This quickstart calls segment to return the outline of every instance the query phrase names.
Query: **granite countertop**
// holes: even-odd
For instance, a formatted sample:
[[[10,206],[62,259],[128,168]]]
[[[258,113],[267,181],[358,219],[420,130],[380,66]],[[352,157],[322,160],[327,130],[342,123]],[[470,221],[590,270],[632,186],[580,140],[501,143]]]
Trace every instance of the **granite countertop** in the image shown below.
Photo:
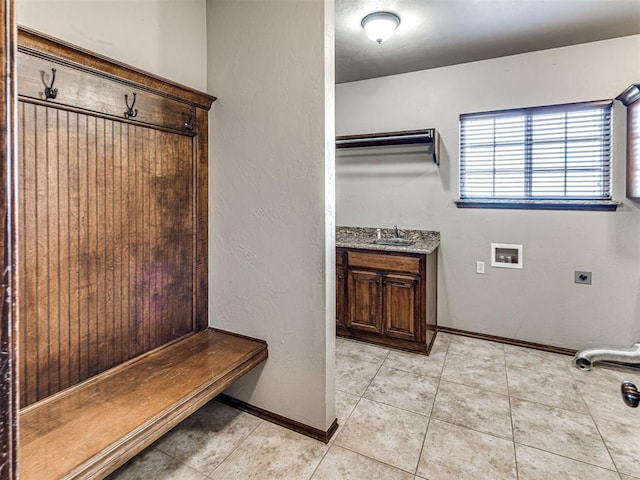
[[[422,230],[407,230],[399,229],[399,236],[414,241],[410,246],[381,245],[374,243],[377,237],[377,227],[356,227],[336,226],[336,247],[353,248],[359,248],[384,251],[429,254],[433,253],[437,249],[440,244],[440,232]],[[393,228],[381,228],[381,238],[389,238],[394,236]]]

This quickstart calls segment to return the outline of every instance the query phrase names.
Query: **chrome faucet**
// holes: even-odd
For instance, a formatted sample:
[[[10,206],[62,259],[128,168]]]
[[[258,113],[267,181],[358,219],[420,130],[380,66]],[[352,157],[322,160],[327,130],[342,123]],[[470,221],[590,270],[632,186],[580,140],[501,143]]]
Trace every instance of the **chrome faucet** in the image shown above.
[[[400,238],[398,229],[397,225],[394,225],[394,238]]]

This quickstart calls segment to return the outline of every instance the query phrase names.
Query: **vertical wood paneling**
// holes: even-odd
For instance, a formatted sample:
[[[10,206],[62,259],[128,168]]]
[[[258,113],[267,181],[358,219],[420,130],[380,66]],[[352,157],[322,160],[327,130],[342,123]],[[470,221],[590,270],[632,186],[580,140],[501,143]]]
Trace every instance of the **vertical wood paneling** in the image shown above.
[[[105,317],[105,335],[107,345],[103,368],[108,368],[115,364],[115,345],[116,341],[115,332],[115,305],[113,296],[115,263],[115,258],[113,254],[114,234],[112,215],[114,185],[113,180],[113,122],[107,120],[104,124],[104,158],[102,174],[104,181],[103,214],[104,242],[104,256],[106,260],[106,266],[104,286],[104,302],[106,306]]]
[[[146,177],[146,164],[147,160],[145,140],[145,133],[146,129],[141,128],[137,128],[137,136],[139,139],[139,148],[137,158],[137,169],[139,173],[140,199],[138,215],[139,235],[139,240],[140,249],[137,261],[139,265],[136,289],[139,293],[139,304],[140,314],[138,327],[139,335],[139,352],[147,351],[148,346],[148,318],[146,296],[148,292],[146,282],[147,277],[146,266],[147,240],[146,233],[146,229],[147,218],[145,214],[147,201],[145,189]]]
[[[91,185],[94,190],[92,216],[92,222],[94,229],[94,234],[91,253],[92,269],[94,276],[92,285],[94,302],[95,328],[93,333],[94,343],[92,367],[94,370],[94,374],[104,370],[105,366],[104,358],[107,354],[105,310],[106,304],[104,297],[104,281],[107,269],[106,260],[103,253],[106,238],[103,221],[104,205],[103,167],[104,163],[104,119],[95,117],[95,158],[92,173],[95,177]]]
[[[89,377],[90,351],[90,293],[89,289],[90,279],[86,270],[87,260],[83,254],[87,249],[87,244],[90,232],[89,228],[88,207],[90,202],[89,193],[89,144],[89,117],[85,115],[78,115],[78,183],[78,200],[77,204],[79,224],[77,243],[78,248],[76,260],[76,267],[78,283],[77,288],[79,335],[78,341],[79,355],[79,371],[81,380]]]
[[[134,148],[135,144],[133,133],[134,127],[128,124],[126,127],[126,133],[123,140],[126,146],[123,154],[126,160],[126,177],[123,182],[126,208],[126,214],[125,233],[127,241],[127,249],[125,273],[123,284],[126,289],[127,308],[125,312],[126,320],[126,336],[129,341],[125,342],[126,357],[133,357],[135,352],[135,335],[135,286],[132,282],[135,277],[135,267],[133,251],[133,245],[135,241],[133,206],[136,199],[128,193],[135,190],[135,170],[134,172],[135,161],[132,161],[132,156],[135,158]]]
[[[113,264],[110,293],[110,297],[113,304],[113,355],[112,360],[114,365],[122,362],[122,331],[121,324],[122,320],[121,281],[122,258],[118,250],[121,242],[121,215],[117,214],[118,210],[117,207],[120,203],[121,193],[122,189],[120,185],[121,178],[120,151],[121,153],[120,132],[120,123],[113,123],[110,130],[111,136],[110,140],[111,148],[111,163],[109,171],[112,179],[112,185],[110,199],[110,230],[112,237],[111,248],[111,252]]]
[[[120,251],[121,265],[119,281],[119,293],[121,305],[120,320],[121,340],[120,355],[122,360],[129,357],[128,347],[129,343],[126,339],[130,338],[129,321],[128,311],[130,311],[129,290],[127,283],[129,262],[129,251],[130,243],[128,227],[130,223],[128,198],[126,184],[128,177],[128,158],[126,153],[128,146],[128,125],[119,124],[119,133],[120,155],[119,161],[120,169],[119,175],[120,185],[119,207],[120,211]]]
[[[20,264],[26,273],[19,288],[25,299],[20,310],[23,318],[21,372],[21,403],[26,406],[193,330],[194,274],[194,220],[193,137],[181,135],[37,104],[20,103],[20,144],[24,152],[21,156],[20,179],[23,190],[21,232],[25,251]]]
[[[155,236],[154,225],[153,207],[154,201],[150,198],[148,198],[144,205],[145,231],[145,281],[143,287],[147,297],[145,302],[146,308],[146,316],[148,320],[146,337],[148,348],[157,343],[156,335],[157,325],[157,319],[155,311],[155,291],[156,267],[152,257],[153,245]],[[154,177],[154,172],[155,158],[153,157],[152,130],[147,128],[144,131],[145,160],[143,166],[145,172],[146,198],[150,197],[153,191],[153,187],[151,183]]]
[[[207,135],[199,135],[193,147],[195,162],[193,173],[196,187],[194,207],[194,221],[196,234],[194,236],[195,249],[194,294],[194,315],[193,320],[197,329],[204,329],[208,324],[208,216],[207,212],[208,202],[208,164]],[[208,112],[198,109],[196,113],[196,123],[201,126],[203,132],[208,132]]]
[[[167,276],[164,268],[161,262],[156,262],[159,282],[158,286],[157,295],[158,310],[159,318],[166,318],[168,314],[168,305],[164,300],[167,287]],[[154,140],[153,144],[154,152],[154,157],[156,160],[156,180],[154,186],[155,190],[161,192],[163,187],[158,180],[164,176],[164,169],[163,158],[159,153],[162,147],[160,144],[161,139],[159,133],[154,131]],[[162,231],[161,223],[163,216],[163,208],[166,201],[165,196],[160,194],[154,203],[156,210],[156,224],[158,231]],[[166,322],[161,322],[158,329],[159,339],[160,344],[166,342],[170,336],[169,329]]]
[[[96,222],[97,218],[96,212],[97,206],[97,148],[98,148],[96,135],[97,131],[97,118],[89,116],[87,124],[87,184],[86,191],[87,207],[86,213],[88,228],[88,236],[84,239],[81,254],[83,260],[80,271],[86,276],[87,294],[87,315],[86,319],[88,323],[87,333],[88,337],[88,372],[91,377],[98,373],[98,341],[100,329],[99,322],[100,318],[97,306],[97,284],[100,273],[94,257],[99,241]]]
[[[74,80],[66,83],[65,92],[78,92],[76,101],[67,103],[80,109],[57,107],[60,99],[44,103],[38,100],[42,88],[37,72],[22,70],[19,83],[15,77],[15,10],[13,0],[0,3],[4,43],[0,53],[4,65],[0,122],[6,124],[0,142],[5,156],[0,166],[0,183],[6,194],[0,234],[4,255],[0,338],[0,480],[17,479],[17,409],[84,380],[104,368],[128,360],[138,352],[138,326],[142,320],[144,347],[153,348],[193,329],[195,307],[198,313],[198,329],[207,323],[206,260],[206,213],[207,111],[215,98],[93,55],[30,32],[20,31],[22,66],[28,64],[40,71],[40,61],[53,61]],[[131,83],[144,85],[151,111],[142,111],[139,120],[167,128],[181,128],[183,110],[196,109],[194,138],[120,121],[117,115],[98,107],[105,104],[104,92],[130,88]],[[145,132],[145,163],[141,166],[132,145],[138,147],[134,131],[138,128]],[[16,86],[35,86],[36,95],[23,94],[15,111]],[[115,76],[109,80],[75,66],[86,64]],[[17,127],[19,157],[12,139]],[[102,157],[98,134],[102,133]],[[21,375],[18,389],[16,368]],[[99,121],[89,113],[98,112]],[[144,237],[137,236],[142,225]]]
[[[142,235],[142,229],[141,227],[143,220],[140,207],[142,203],[141,187],[142,183],[140,166],[142,159],[142,152],[140,130],[139,126],[133,126],[133,149],[129,152],[134,154],[131,159],[134,173],[134,184],[133,191],[134,197],[133,210],[134,226],[133,239],[134,237],[133,250],[134,274],[132,287],[134,294],[134,323],[135,347],[134,354],[136,355],[143,351],[143,323],[142,300],[143,291],[140,287],[141,279],[141,262],[139,261],[143,250]]]
[[[158,334],[160,322],[158,321],[159,317],[159,312],[157,311],[158,293],[157,285],[158,273],[157,266],[152,256],[153,249],[151,247],[147,260],[150,266],[149,271],[149,303],[150,309],[149,314],[150,322],[150,345],[154,345],[159,343],[159,338]],[[149,162],[148,165],[148,170],[150,193],[155,191],[154,187],[152,183],[157,176],[155,152],[154,146],[155,142],[155,133],[152,129],[147,129],[147,146]],[[153,239],[158,237],[157,226],[157,218],[155,208],[156,201],[147,202],[148,208],[146,216],[147,220],[147,228],[149,241],[149,245],[153,246]]]
[[[68,195],[68,182],[67,171],[68,167],[69,133],[68,112],[60,110],[57,114],[57,156],[56,160],[57,182],[55,187],[56,193],[56,223],[55,227],[57,246],[55,261],[57,275],[55,279],[56,285],[56,295],[58,326],[58,351],[59,363],[58,390],[67,388],[69,384],[71,359],[70,354],[70,306],[68,302],[69,293],[67,287],[68,270],[67,259],[69,255],[68,246],[68,214],[69,210]]]
[[[49,393],[59,391],[60,387],[59,377],[61,357],[59,349],[60,341],[60,319],[58,309],[58,271],[56,261],[58,250],[58,160],[59,151],[58,146],[58,110],[45,109],[47,149],[46,160],[46,194],[47,202],[45,214],[41,221],[46,233],[46,241],[47,245],[46,256],[43,260],[46,266],[47,280],[45,287],[47,294],[46,305],[42,306],[47,309],[48,337],[48,350],[46,359],[43,359],[43,367],[48,369],[48,382],[47,389]]]
[[[66,159],[67,182],[66,186],[67,198],[67,229],[66,234],[67,253],[64,263],[66,270],[66,279],[65,285],[68,309],[69,335],[68,341],[69,371],[69,380],[68,385],[74,385],[80,381],[81,345],[80,341],[81,335],[80,329],[79,274],[78,261],[80,230],[80,199],[79,150],[80,146],[79,139],[79,119],[76,113],[70,112],[68,116],[68,145]]]
[[[46,222],[49,205],[47,176],[48,172],[48,148],[47,109],[36,105],[35,131],[33,135],[36,146],[35,167],[35,225],[36,249],[34,253],[35,267],[36,296],[34,300],[35,308],[35,317],[39,320],[35,322],[34,343],[36,358],[36,393],[38,399],[48,396],[49,374],[48,361],[50,346],[49,321],[49,307],[50,293],[47,288],[49,281],[48,255],[49,251],[48,240],[48,222]],[[31,270],[28,265],[25,274],[29,279]],[[21,317],[27,321],[31,312]]]

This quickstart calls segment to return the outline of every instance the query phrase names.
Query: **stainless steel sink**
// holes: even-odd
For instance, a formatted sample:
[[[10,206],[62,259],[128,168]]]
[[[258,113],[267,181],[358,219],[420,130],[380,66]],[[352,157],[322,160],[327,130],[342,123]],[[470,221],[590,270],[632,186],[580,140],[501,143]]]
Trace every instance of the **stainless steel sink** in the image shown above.
[[[398,246],[407,246],[411,245],[415,242],[406,238],[396,237],[392,237],[386,238],[377,239],[372,242],[375,244],[381,245]]]

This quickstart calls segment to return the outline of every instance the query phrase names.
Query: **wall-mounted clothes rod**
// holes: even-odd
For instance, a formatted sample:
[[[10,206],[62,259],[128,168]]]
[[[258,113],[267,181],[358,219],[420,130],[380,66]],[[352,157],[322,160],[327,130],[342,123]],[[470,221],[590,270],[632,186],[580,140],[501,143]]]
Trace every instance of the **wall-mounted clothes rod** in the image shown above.
[[[423,144],[432,147],[433,161],[436,165],[439,165],[439,136],[437,130],[431,129],[387,132],[367,134],[336,136],[336,149],[351,148],[359,148],[385,146],[393,146]]]

